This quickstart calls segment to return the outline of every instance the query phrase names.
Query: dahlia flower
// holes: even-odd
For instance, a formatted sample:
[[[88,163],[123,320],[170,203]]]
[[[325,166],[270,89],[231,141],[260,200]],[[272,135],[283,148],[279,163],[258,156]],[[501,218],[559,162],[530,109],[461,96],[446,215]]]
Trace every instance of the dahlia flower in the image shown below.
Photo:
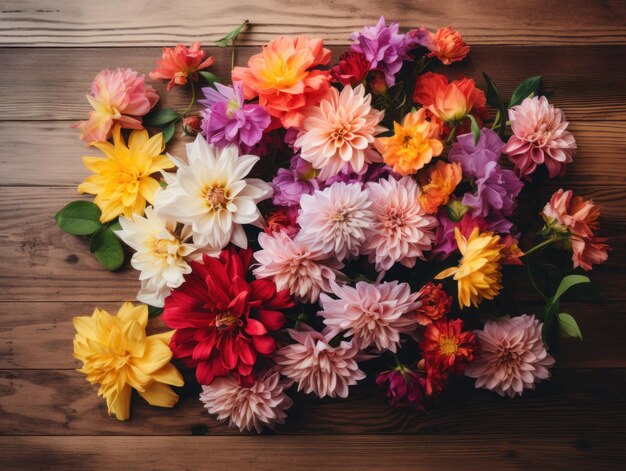
[[[426,326],[448,314],[450,310],[452,302],[452,297],[447,294],[442,288],[442,283],[436,285],[432,282],[428,282],[418,291],[418,301],[422,304],[415,310],[416,319],[417,323],[423,326]]]
[[[115,415],[118,420],[128,420],[130,413],[131,389],[135,389],[150,405],[162,407],[172,407],[178,402],[178,395],[173,392],[170,386],[180,386],[184,384],[181,374],[170,362],[172,355],[168,345],[173,332],[168,332],[156,335],[146,336],[145,330],[148,320],[148,308],[144,305],[135,306],[130,303],[124,303],[115,316],[96,308],[91,316],[73,317],[73,323],[77,332],[74,338],[74,357],[83,363],[83,367],[77,371],[85,374],[87,381],[93,384],[100,384],[98,395],[106,399],[109,415]]]
[[[87,156],[83,156],[83,164],[95,174],[88,177],[78,187],[78,192],[96,195],[94,202],[101,210],[101,222],[108,222],[123,214],[128,218],[132,218],[134,214],[143,215],[147,203],[154,204],[156,191],[160,188],[159,181],[150,175],[165,169],[174,168],[174,163],[165,155],[161,154],[165,146],[161,132],[151,137],[146,130],[132,132],[127,146],[121,134],[121,128],[117,125],[113,130],[113,142],[97,142],[92,144],[105,154],[106,158]]]
[[[379,124],[385,113],[371,108],[371,95],[366,95],[364,86],[360,85],[353,89],[347,85],[340,93],[335,87],[330,88],[328,94],[317,107],[308,108],[302,127],[294,146],[300,148],[301,158],[310,162],[314,168],[320,170],[318,178],[324,180],[337,174],[347,166],[356,172],[360,172],[366,164],[380,161],[380,156],[370,147],[376,135],[386,130]]]
[[[349,50],[342,54],[338,63],[332,67],[331,72],[334,81],[340,83],[345,86],[350,86],[355,85],[364,81],[367,74],[370,71],[371,65],[363,53],[352,50]]]
[[[342,341],[336,346],[330,345],[335,333],[327,328],[321,333],[311,329],[300,331],[288,329],[289,334],[296,343],[285,346],[276,352],[274,359],[280,370],[281,374],[298,383],[298,391],[303,391],[307,394],[313,393],[319,397],[346,398],[349,392],[349,386],[354,385],[367,375],[358,368],[359,348],[351,342]]]
[[[442,74],[427,72],[416,79],[413,97],[413,101],[420,104],[430,112],[438,120],[449,123],[460,121],[469,114],[474,115],[480,123],[489,116],[486,107],[486,98],[484,92],[475,87],[475,82],[471,79],[463,78],[451,82]]]
[[[338,330],[345,331],[345,335],[352,337],[352,343],[362,350],[372,346],[381,351],[389,350],[395,353],[400,343],[400,334],[412,332],[417,326],[414,313],[421,303],[417,301],[418,293],[412,293],[409,284],[393,281],[380,284],[373,284],[365,282],[357,282],[354,288],[347,285],[341,286],[331,282],[332,292],[339,299],[335,299],[324,293],[320,297],[320,303],[322,310],[318,312],[327,326]]]
[[[197,81],[199,77],[198,71],[213,65],[215,59],[210,56],[205,59],[206,53],[200,49],[200,42],[193,42],[191,47],[187,48],[184,44],[177,44],[175,48],[163,48],[162,58],[157,63],[157,67],[149,74],[152,79],[164,79],[169,80],[167,87],[167,92],[175,85],[186,85],[189,79]]]
[[[209,414],[216,414],[218,420],[229,419],[229,427],[237,427],[241,431],[245,430],[250,431],[254,428],[258,434],[265,427],[273,430],[276,424],[283,424],[287,415],[285,411],[293,405],[293,401],[284,392],[292,382],[282,379],[277,371],[268,370],[249,384],[242,384],[235,378],[231,376],[217,379],[209,385],[203,385],[200,398]]]
[[[262,52],[251,57],[248,62],[248,67],[235,67],[232,72],[232,81],[242,81],[245,98],[249,100],[258,97],[260,105],[266,109],[274,117],[279,119],[284,127],[300,127],[304,119],[303,107],[320,103],[329,89],[331,77],[329,71],[317,69],[330,63],[330,50],[324,48],[322,38],[310,39],[305,36],[291,37],[283,36],[271,41],[264,47]]]
[[[440,210],[437,216],[438,224],[437,224],[435,241],[432,253],[435,256],[441,256],[441,258],[447,258],[451,253],[456,251],[458,247],[455,235],[455,229],[458,228],[461,234],[467,239],[476,227],[482,232],[487,231],[488,227],[485,218],[478,216],[473,216],[471,212],[466,212],[459,221],[455,221],[451,220],[446,210]]]
[[[141,288],[137,296],[137,300],[153,306],[162,307],[165,299],[170,293],[172,288],[178,288],[184,281],[184,276],[192,271],[186,259],[199,247],[187,242],[191,237],[191,228],[187,226],[178,227],[176,222],[160,217],[151,206],[145,209],[145,218],[135,214],[132,220],[121,216],[119,220],[122,230],[116,231],[116,235],[129,246],[135,250],[130,263],[140,274]]]
[[[463,60],[469,52],[470,48],[465,42],[459,32],[455,31],[450,26],[439,29],[436,34],[429,33],[427,48],[431,51],[427,56],[432,58],[436,57],[445,65],[449,65],[454,62]]]
[[[370,182],[366,186],[372,204],[371,208],[374,215],[374,223],[368,228],[362,250],[362,254],[369,256],[369,261],[375,264],[378,271],[388,270],[397,262],[410,268],[414,266],[417,258],[424,259],[424,252],[430,249],[435,238],[436,219],[432,216],[424,213],[418,201],[420,193],[416,181],[408,176],[397,180],[393,178],[381,179],[378,183]]]
[[[433,214],[437,213],[439,207],[448,203],[450,197],[461,180],[462,176],[461,164],[455,163],[449,164],[439,160],[435,165],[429,167],[426,172],[419,175],[419,179],[421,184],[421,193],[419,197],[419,201],[424,211],[429,214]]]
[[[424,337],[420,343],[420,347],[423,352],[424,358],[427,368],[432,368],[437,370],[450,371],[462,373],[473,359],[476,348],[476,337],[472,332],[463,331],[463,321],[460,319],[452,320],[440,319],[433,322],[427,326],[424,332]]]
[[[317,302],[320,292],[326,292],[331,290],[330,283],[335,280],[343,264],[337,260],[318,250],[310,250],[306,243],[299,240],[292,240],[287,233],[280,231],[271,235],[260,233],[257,240],[262,249],[255,252],[254,256],[258,263],[253,272],[256,279],[271,278],[278,290],[286,289],[297,299],[302,302]]]
[[[263,131],[270,125],[271,118],[266,109],[257,104],[246,104],[244,100],[243,85],[239,82],[234,82],[231,88],[215,82],[215,88],[207,87],[201,89],[206,98],[197,101],[206,107],[203,112],[202,133],[208,142],[215,144],[218,148],[222,148],[229,144],[236,144],[244,152],[250,152],[253,146],[259,143],[263,135]]]
[[[587,271],[592,269],[592,265],[604,262],[608,257],[609,246],[605,243],[607,239],[596,236],[599,226],[600,211],[598,206],[594,204],[592,200],[585,200],[579,196],[574,196],[571,190],[566,191],[559,189],[551,198],[542,211],[542,216],[546,223],[546,228],[559,235],[569,236],[569,244],[566,243],[566,247],[571,246],[573,253],[572,257],[574,268],[580,267]]]
[[[493,390],[501,396],[513,397],[522,394],[525,389],[534,389],[535,384],[550,377],[550,369],[556,361],[547,351],[541,337],[542,325],[534,316],[522,315],[498,321],[488,321],[482,330],[475,330],[478,339],[479,349],[478,355],[465,372],[466,376],[476,379],[475,387]]]
[[[538,165],[545,164],[551,178],[564,175],[566,164],[571,163],[577,146],[574,137],[567,129],[569,124],[565,119],[562,111],[550,104],[544,96],[524,99],[521,104],[513,107],[509,110],[509,117],[513,134],[507,143],[504,151],[515,166],[516,173],[523,177],[527,177],[535,171]]]
[[[242,377],[250,375],[259,355],[271,355],[278,347],[270,332],[279,330],[285,322],[285,317],[281,310],[294,306],[287,290],[277,292],[275,284],[269,280],[245,281],[252,253],[248,250],[237,251],[232,248],[221,252],[219,259],[204,255],[202,263],[190,261],[192,272],[185,277],[185,281],[179,288],[173,289],[171,294],[165,301],[162,319],[167,326],[176,330],[170,344],[175,357],[184,359],[188,367],[196,367],[196,379],[201,384],[211,384],[215,378],[231,375]]]
[[[289,169],[280,168],[271,183],[273,190],[273,204],[279,206],[295,206],[299,205],[302,195],[306,194],[310,194],[319,189],[319,184],[316,178],[317,172],[311,165],[297,154],[291,160],[291,164]]]
[[[147,114],[154,106],[159,98],[157,92],[153,87],[145,85],[145,77],[130,69],[118,69],[114,71],[106,69],[97,74],[91,86],[91,94],[86,96],[93,109],[89,114],[89,119],[75,123],[72,127],[78,127],[81,131],[81,138],[85,143],[101,142],[105,141],[111,136],[111,132],[115,124],[128,129],[143,129],[141,117]]]
[[[394,134],[389,137],[380,137],[375,140],[375,147],[382,155],[384,161],[396,172],[405,176],[415,173],[429,163],[433,157],[439,156],[443,151],[443,144],[439,137],[439,126],[427,120],[424,109],[409,113],[403,118],[401,125],[394,121]]]
[[[458,300],[460,308],[467,307],[471,305],[477,306],[484,299],[493,299],[499,292],[502,287],[501,283],[501,271],[500,260],[502,256],[501,250],[500,237],[489,232],[480,233],[478,228],[474,228],[468,239],[464,237],[459,230],[455,227],[455,238],[462,256],[458,267],[451,267],[437,274],[434,279],[443,279],[453,275],[458,284]]]
[[[388,402],[393,407],[413,407],[418,410],[424,411],[426,398],[425,387],[425,379],[416,372],[404,366],[400,366],[395,369],[379,373],[376,378],[376,384],[384,388]]]
[[[364,232],[373,226],[373,215],[368,193],[362,190],[361,185],[337,182],[322,191],[318,190],[311,195],[303,195],[300,202],[301,210],[298,220],[301,230],[296,238],[307,244],[312,251],[320,251],[341,260],[349,256],[357,256],[366,237]]]
[[[214,250],[222,249],[230,242],[244,249],[249,244],[242,224],[261,224],[261,215],[257,207],[257,203],[271,197],[271,187],[261,179],[245,178],[260,157],[245,154],[240,157],[236,146],[230,145],[220,150],[199,135],[193,143],[187,144],[188,164],[177,158],[170,156],[179,167],[175,175],[163,173],[165,180],[168,184],[166,189],[158,193],[155,207],[161,215],[192,226],[194,242]]]

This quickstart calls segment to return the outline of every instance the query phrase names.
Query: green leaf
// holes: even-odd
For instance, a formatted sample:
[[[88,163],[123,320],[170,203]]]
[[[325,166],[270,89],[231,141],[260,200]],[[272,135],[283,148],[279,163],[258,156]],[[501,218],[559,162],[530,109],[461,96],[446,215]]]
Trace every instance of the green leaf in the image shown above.
[[[479,141],[481,133],[481,130],[474,116],[470,114],[467,115],[471,123],[471,131],[474,138],[474,144],[476,145]]]
[[[563,337],[571,337],[578,338],[583,341],[582,334],[578,325],[575,319],[570,314],[566,313],[558,313],[559,327],[559,331]]]
[[[202,78],[206,81],[209,86],[213,87],[216,82],[220,82],[218,76],[210,72],[206,71],[200,71],[199,73]]]
[[[112,223],[108,226],[113,232],[122,230],[121,223],[120,225],[119,220],[114,220],[116,221]]]
[[[120,267],[124,261],[124,252],[119,240],[110,228],[106,227],[103,227],[93,235],[91,239],[90,248],[91,252],[95,254],[96,257],[103,266],[110,271],[114,271]]]
[[[164,309],[163,307],[159,307],[148,305],[148,314],[149,318],[152,318],[162,314],[162,313]]]
[[[65,232],[76,235],[89,235],[99,230],[103,226],[100,222],[101,211],[95,203],[79,200],[68,204],[55,215],[55,220],[58,226]]]
[[[162,180],[159,183],[161,187],[161,188],[166,189],[168,185],[166,181]]]
[[[244,22],[225,36],[216,42],[217,45],[221,47],[233,46],[238,36],[248,28],[249,24],[249,20],[244,20]]]
[[[591,281],[588,277],[581,275],[569,275],[563,278],[550,302],[553,304],[568,290],[572,287],[578,284],[584,283],[588,283]]]
[[[142,122],[145,127],[163,127],[167,125],[180,117],[180,114],[171,108],[164,108],[154,111],[154,110],[149,113],[144,117]]]
[[[487,90],[486,95],[487,103],[491,106],[498,109],[502,109],[504,107],[502,99],[500,94],[495,84],[491,78],[487,74],[483,72],[483,76],[485,81],[487,85]]]
[[[176,122],[172,122],[172,123],[162,129],[162,133],[164,142],[166,144],[171,140],[175,133],[176,126]]]
[[[515,90],[512,95],[511,100],[509,104],[509,108],[518,105],[526,98],[531,97],[538,94],[541,88],[542,82],[542,76],[533,76],[523,81]]]

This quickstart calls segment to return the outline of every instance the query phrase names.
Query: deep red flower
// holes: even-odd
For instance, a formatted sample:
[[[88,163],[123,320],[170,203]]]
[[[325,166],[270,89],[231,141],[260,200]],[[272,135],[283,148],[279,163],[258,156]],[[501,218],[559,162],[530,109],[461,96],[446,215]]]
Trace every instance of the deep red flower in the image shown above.
[[[473,358],[474,351],[476,347],[476,339],[474,334],[463,330],[463,321],[460,319],[453,320],[439,319],[427,326],[424,333],[424,337],[420,344],[425,361],[427,370],[432,369],[443,371],[451,370],[458,373],[462,373]]]
[[[418,300],[423,303],[416,311],[416,317],[419,324],[424,326],[428,325],[434,321],[441,318],[449,312],[452,304],[452,296],[449,296],[442,288],[442,283],[436,285],[430,281],[420,289]]]
[[[394,407],[413,407],[418,410],[425,410],[425,380],[419,374],[403,366],[396,369],[379,373],[376,378],[376,384],[385,388],[386,396],[390,405]]]
[[[363,81],[370,69],[371,65],[363,53],[352,50],[350,50],[341,55],[340,60],[331,70],[331,75],[335,81],[345,85],[353,85]]]
[[[245,281],[252,254],[250,250],[236,250],[232,248],[221,251],[219,259],[204,255],[203,263],[191,262],[192,272],[185,277],[185,282],[166,299],[162,317],[167,326],[176,330],[170,343],[174,358],[183,358],[189,367],[196,367],[196,378],[200,384],[209,385],[215,378],[232,374],[241,378],[251,374],[258,355],[271,355],[278,346],[269,332],[278,330],[285,324],[285,317],[281,310],[294,306],[287,289],[277,292],[275,284],[269,280]]]
[[[286,232],[289,237],[292,238],[299,232],[299,227],[297,223],[298,209],[297,207],[280,207],[275,212],[271,213],[267,219],[266,218],[265,232],[272,234],[281,231]]]

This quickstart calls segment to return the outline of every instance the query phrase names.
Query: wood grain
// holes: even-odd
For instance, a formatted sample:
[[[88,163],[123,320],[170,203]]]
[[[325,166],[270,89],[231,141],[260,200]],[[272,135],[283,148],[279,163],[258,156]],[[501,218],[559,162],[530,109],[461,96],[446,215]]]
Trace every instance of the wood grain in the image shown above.
[[[615,447],[601,437],[588,434],[580,438],[555,436],[538,439],[533,434],[526,437],[511,437],[493,434],[461,436],[398,436],[390,435],[380,436],[286,437],[260,436],[218,437],[0,437],[0,449],[3,454],[3,468],[7,471],[29,469],[65,470],[122,469],[148,469],[153,470],[182,469],[225,470],[252,469],[259,471],[331,469],[338,471],[370,469],[393,471],[470,470],[579,469],[595,467],[602,469],[619,469],[626,456],[624,447]]]
[[[293,2],[282,0],[220,2],[216,0],[187,0],[183,3],[156,0],[149,3],[115,0],[104,3],[73,0],[58,2],[51,0],[4,0],[0,19],[0,44],[8,46],[94,46],[166,45],[196,40],[212,42],[225,35],[246,18],[253,24],[253,29],[241,39],[247,43],[260,44],[282,34],[308,34],[322,37],[330,43],[347,44],[350,33],[366,24],[374,24],[382,13],[390,20],[399,20],[404,28],[426,26],[435,29],[450,24],[461,31],[471,44],[626,44],[626,35],[623,28],[626,8],[620,0],[587,1],[583,0],[570,0],[564,9],[562,2],[544,2],[540,0],[528,0],[524,2],[501,2],[490,0],[474,3],[461,0],[443,0],[435,3],[395,1],[385,3],[384,8],[375,1],[346,0],[341,2]]]
[[[288,422],[276,429],[276,434],[425,434],[432,435],[503,434],[509,437],[534,435],[537,439],[553,434],[562,437],[578,438],[582,434],[620,434],[626,430],[626,411],[623,407],[623,398],[626,393],[626,369],[564,369],[553,371],[553,379],[539,385],[536,391],[526,392],[522,398],[511,400],[485,390],[475,390],[470,378],[460,378],[438,404],[425,413],[403,409],[390,408],[369,381],[351,389],[350,400],[319,399],[301,394],[294,394],[295,405],[289,412]],[[182,391],[179,403],[171,410],[150,407],[138,396],[133,397],[130,421],[120,422],[107,416],[105,403],[96,394],[96,390],[78,372],[65,370],[0,370],[0,409],[3,419],[0,423],[0,435],[235,435],[239,432],[219,423],[207,414],[198,398],[199,387],[190,379]],[[611,385],[605,388],[597,387],[601,384]]]
[[[604,46],[564,47],[529,47],[475,46],[467,60],[447,67],[440,66],[437,70],[456,78],[462,74],[475,79],[480,87],[485,88],[481,72],[486,71],[508,98],[516,85],[529,76],[540,75],[545,76],[545,87],[555,105],[562,108],[570,121],[609,120],[622,120],[626,109],[626,48]],[[153,69],[161,54],[158,48],[136,48],[40,48],[30,49],[0,48],[0,63],[4,64],[0,80],[0,120],[78,120],[87,118],[89,106],[85,97],[97,72],[104,68],[130,67],[142,73],[147,73]],[[154,82],[164,104],[183,111],[190,99],[189,92],[177,87],[169,93],[164,91],[165,83]],[[212,70],[226,82],[230,74],[230,50],[212,47],[209,52],[215,56],[216,63]],[[243,65],[251,55],[259,52],[259,47],[243,47],[238,50],[237,63]],[[334,62],[346,47],[332,47]],[[610,70],[610,77],[597,71]],[[40,78],[45,70],[45,79]]]

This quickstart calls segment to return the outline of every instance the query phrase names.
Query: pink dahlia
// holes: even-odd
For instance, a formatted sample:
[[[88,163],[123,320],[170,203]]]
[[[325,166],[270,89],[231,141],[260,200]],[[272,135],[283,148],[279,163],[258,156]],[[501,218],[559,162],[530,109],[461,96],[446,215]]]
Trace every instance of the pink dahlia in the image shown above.
[[[343,266],[341,262],[318,250],[310,250],[306,243],[299,240],[292,240],[287,233],[280,231],[271,235],[260,233],[257,240],[262,248],[253,255],[260,264],[253,271],[255,278],[271,278],[276,285],[278,290],[288,289],[291,294],[302,302],[317,302],[321,291],[331,291],[330,284],[336,277]]]
[[[332,290],[337,299],[332,298],[326,294],[322,294],[320,298],[321,310],[317,314],[324,318],[324,323],[329,327],[344,331],[346,336],[351,336],[353,344],[362,349],[373,346],[382,351],[387,350],[395,352],[400,343],[400,334],[412,332],[418,326],[413,312],[422,304],[417,301],[418,293],[411,293],[411,287],[406,283],[400,283],[393,281],[380,284],[372,284],[365,282],[357,282],[354,288],[346,285],[342,286],[332,283]]]
[[[366,164],[382,161],[380,155],[370,147],[374,141],[374,137],[386,129],[378,125],[385,113],[371,108],[371,95],[366,95],[364,86],[360,85],[353,89],[347,85],[341,92],[331,87],[325,99],[317,106],[308,109],[295,145],[301,149],[301,157],[311,163],[313,167],[320,170],[319,179],[324,180],[337,174],[348,165],[356,172],[360,172]]]
[[[331,342],[336,332],[326,329],[321,333],[311,329],[301,331],[291,330],[287,331],[296,343],[285,346],[276,352],[274,360],[280,367],[281,374],[298,383],[298,391],[303,391],[307,394],[313,393],[319,397],[346,398],[349,391],[349,387],[365,377],[365,373],[359,369],[357,362],[359,358],[359,348],[352,342],[341,341],[337,346],[332,346]]]
[[[374,223],[366,233],[366,240],[363,246],[362,253],[368,255],[370,262],[375,263],[377,271],[388,270],[397,262],[410,268],[414,266],[417,258],[424,259],[424,251],[429,250],[435,238],[436,218],[425,213],[419,203],[420,190],[415,180],[409,177],[404,177],[398,180],[390,178],[368,183],[366,187],[369,193],[374,215]]]
[[[210,414],[216,414],[218,420],[229,419],[229,427],[237,427],[241,431],[245,430],[251,431],[253,427],[259,434],[264,427],[274,429],[275,424],[283,424],[287,415],[285,411],[291,407],[293,402],[284,392],[292,383],[281,378],[278,371],[268,370],[255,380],[251,385],[243,384],[232,376],[217,379],[212,384],[202,386],[200,399]]]
[[[505,146],[504,151],[515,166],[516,173],[521,176],[528,176],[536,170],[537,166],[545,163],[550,177],[563,176],[566,164],[571,162],[577,145],[573,136],[567,129],[569,124],[565,119],[562,111],[550,104],[544,96],[540,97],[527,98],[519,105],[509,109],[509,117],[513,134]]]
[[[374,220],[368,193],[362,190],[361,185],[357,183],[349,184],[342,182],[336,182],[322,191],[318,190],[311,195],[302,195],[300,202],[301,210],[298,220],[301,230],[296,238],[308,244],[310,250],[322,252],[342,260],[349,256],[357,256],[366,237],[364,231],[371,229]]]
[[[535,384],[550,377],[549,368],[553,366],[555,362],[554,358],[547,352],[541,337],[542,324],[532,315],[523,315],[499,321],[489,321],[485,324],[484,329],[475,331],[480,346],[478,355],[465,371],[466,375],[476,379],[475,388],[483,388],[496,391],[499,395],[513,397],[517,395],[521,395],[524,389],[534,389]]]

